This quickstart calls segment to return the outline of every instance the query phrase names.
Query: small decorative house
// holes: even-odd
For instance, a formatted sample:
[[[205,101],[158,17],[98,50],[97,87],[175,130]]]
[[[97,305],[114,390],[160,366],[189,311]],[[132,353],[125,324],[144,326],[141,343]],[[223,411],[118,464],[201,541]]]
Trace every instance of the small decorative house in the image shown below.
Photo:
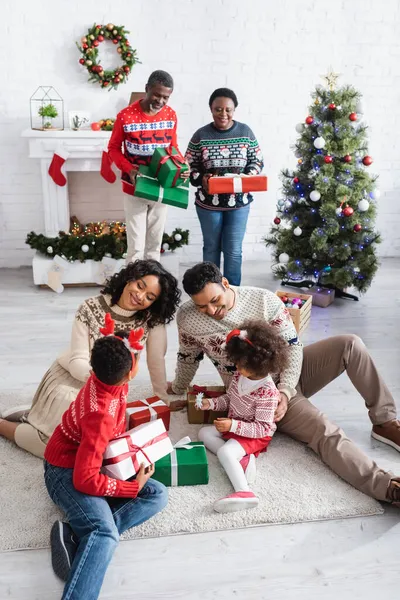
[[[35,130],[49,131],[60,130],[64,130],[64,105],[63,100],[56,90],[50,86],[39,86],[30,99],[30,108],[31,128]]]

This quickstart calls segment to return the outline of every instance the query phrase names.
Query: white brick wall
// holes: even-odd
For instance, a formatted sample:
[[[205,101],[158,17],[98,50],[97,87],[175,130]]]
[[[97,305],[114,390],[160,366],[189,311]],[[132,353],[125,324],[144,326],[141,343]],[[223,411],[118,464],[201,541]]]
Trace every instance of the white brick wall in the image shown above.
[[[311,92],[330,65],[343,74],[341,82],[354,84],[364,95],[367,122],[370,126],[370,153],[374,159],[373,171],[380,175],[380,186],[383,193],[380,200],[378,226],[384,237],[380,250],[382,256],[400,255],[400,204],[397,199],[400,176],[399,140],[400,136],[400,74],[399,1],[355,0],[326,3],[319,0],[246,0],[175,0],[97,1],[57,0],[57,13],[43,0],[25,4],[24,11],[14,0],[3,0],[2,19],[6,26],[0,37],[0,54],[8,61],[2,68],[3,81],[0,102],[0,267],[30,264],[31,252],[23,243],[28,230],[41,231],[43,225],[39,163],[27,158],[27,141],[20,138],[21,131],[29,126],[29,98],[38,85],[53,85],[64,98],[66,111],[73,109],[91,110],[94,120],[114,114],[126,104],[131,91],[142,89],[149,73],[158,67],[170,71],[177,82],[171,104],[178,111],[180,145],[184,150],[192,132],[209,120],[207,98],[214,88],[227,85],[235,90],[240,100],[236,118],[249,124],[254,130],[264,151],[271,190],[265,195],[258,194],[253,205],[244,247],[247,258],[268,256],[261,241],[273,216],[279,187],[278,175],[281,167],[294,167],[295,159],[290,149],[296,138],[294,125],[306,116]],[[123,24],[131,31],[130,40],[143,63],[134,69],[128,83],[109,93],[86,81],[86,73],[78,64],[79,56],[74,44],[95,21]],[[190,227],[192,241],[186,255],[193,260],[201,257],[201,235],[193,205],[187,213],[174,209],[169,210],[167,231],[178,225]],[[93,175],[93,185],[105,194],[103,203],[114,197],[120,209],[120,194],[105,188]],[[79,191],[86,185],[74,177],[74,204],[79,203]]]

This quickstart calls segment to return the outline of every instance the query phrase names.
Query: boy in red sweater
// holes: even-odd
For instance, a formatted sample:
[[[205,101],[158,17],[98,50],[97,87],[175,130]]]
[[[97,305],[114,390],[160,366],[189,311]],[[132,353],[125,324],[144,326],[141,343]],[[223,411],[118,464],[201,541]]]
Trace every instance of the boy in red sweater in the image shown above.
[[[127,238],[127,262],[139,259],[159,259],[167,212],[166,205],[134,196],[136,174],[140,165],[148,165],[156,148],[164,148],[172,146],[178,149],[177,140],[177,116],[174,110],[167,106],[174,85],[172,77],[166,71],[158,70],[151,74],[145,88],[146,96],[125,108],[117,115],[108,148],[109,157],[122,172],[122,188],[125,193],[124,202]],[[189,175],[187,170],[185,177]]]
[[[167,503],[167,490],[162,484],[150,478],[154,471],[154,466],[149,467],[146,473],[143,464],[135,479],[128,481],[116,480],[100,473],[104,452],[109,442],[126,431],[125,415],[128,381],[137,374],[138,362],[134,352],[142,348],[139,342],[144,330],[132,331],[128,336],[125,332],[114,333],[114,323],[108,313],[106,317],[106,327],[100,331],[107,336],[96,341],[93,347],[91,358],[92,374],[62,417],[62,421],[49,440],[45,453],[45,483],[50,497],[65,513],[68,523],[58,521],[54,523],[51,533],[52,562],[55,573],[66,582],[62,598],[70,600],[94,600],[98,598],[106,570],[118,544],[120,533],[145,521],[163,509]]]

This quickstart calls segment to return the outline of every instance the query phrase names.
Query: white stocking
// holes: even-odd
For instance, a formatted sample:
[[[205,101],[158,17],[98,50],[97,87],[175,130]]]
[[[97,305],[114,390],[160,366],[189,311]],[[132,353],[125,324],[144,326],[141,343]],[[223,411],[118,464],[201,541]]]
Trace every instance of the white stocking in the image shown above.
[[[246,454],[246,452],[237,440],[231,439],[225,442],[220,434],[214,426],[202,428],[199,433],[199,439],[204,442],[207,449],[216,454],[219,460],[231,482],[236,492],[239,491],[249,491],[249,486],[243,468],[239,462]]]

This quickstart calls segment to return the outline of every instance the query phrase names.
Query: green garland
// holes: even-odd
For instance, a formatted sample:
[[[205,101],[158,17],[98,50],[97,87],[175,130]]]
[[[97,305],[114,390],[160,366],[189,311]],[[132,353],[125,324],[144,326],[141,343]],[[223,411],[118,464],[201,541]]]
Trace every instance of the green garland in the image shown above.
[[[130,43],[126,37],[129,31],[125,30],[123,26],[118,26],[111,23],[105,25],[94,25],[81,40],[81,44],[76,43],[81,56],[79,63],[86,68],[89,74],[89,81],[100,84],[102,88],[117,89],[119,84],[126,82],[133,66],[135,64],[140,62],[136,55],[137,51],[131,48]],[[99,44],[107,40],[112,41],[117,47],[117,51],[122,59],[122,65],[113,70],[104,70],[98,60],[98,48]]]
[[[108,226],[111,232],[98,235],[92,232],[78,235],[62,232],[56,237],[48,237],[42,234],[37,234],[32,231],[27,235],[26,242],[30,247],[46,257],[52,257],[59,255],[71,262],[76,261],[84,262],[89,259],[97,261],[101,261],[104,257],[108,257],[116,259],[122,259],[126,258],[127,245],[125,228],[124,224],[116,223],[109,223]],[[177,227],[170,235],[164,233],[162,243],[164,247],[159,250],[163,253],[167,250],[173,251],[189,243],[189,230],[183,230]],[[112,230],[116,224],[119,232],[115,234]]]

